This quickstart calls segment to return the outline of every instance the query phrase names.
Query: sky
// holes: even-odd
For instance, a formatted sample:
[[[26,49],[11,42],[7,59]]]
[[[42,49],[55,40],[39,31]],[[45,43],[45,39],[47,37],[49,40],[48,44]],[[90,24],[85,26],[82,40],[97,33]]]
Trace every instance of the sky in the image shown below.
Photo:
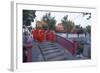
[[[79,25],[79,23],[82,27],[86,27],[86,26],[91,24],[91,18],[90,20],[86,20],[86,19],[88,16],[88,15],[84,17],[83,17],[82,13],[70,12],[57,12],[43,11],[36,11],[35,15],[36,13],[36,19],[35,17],[33,24],[32,22],[32,27],[35,27],[36,20],[42,20],[40,19],[44,16],[42,15],[46,15],[45,14],[50,12],[52,17],[56,17],[55,18],[57,22],[56,21],[56,25],[59,23],[61,23],[61,19],[66,15],[68,15],[68,20],[70,20],[74,22],[76,24],[74,25]]]

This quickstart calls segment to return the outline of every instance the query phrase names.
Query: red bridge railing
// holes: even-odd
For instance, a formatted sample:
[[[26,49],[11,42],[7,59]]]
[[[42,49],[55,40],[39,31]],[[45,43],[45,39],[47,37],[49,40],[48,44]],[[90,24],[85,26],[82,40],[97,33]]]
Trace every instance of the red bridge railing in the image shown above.
[[[74,56],[76,55],[77,46],[77,42],[75,41],[70,41],[58,35],[56,35],[56,42],[58,43],[66,49]]]

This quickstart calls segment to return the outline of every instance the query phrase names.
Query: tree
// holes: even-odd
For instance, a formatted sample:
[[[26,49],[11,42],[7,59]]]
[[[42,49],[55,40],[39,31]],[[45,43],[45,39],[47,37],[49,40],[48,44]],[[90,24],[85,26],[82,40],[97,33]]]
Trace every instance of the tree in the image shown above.
[[[43,26],[46,30],[46,28],[50,29],[55,30],[55,26],[56,22],[55,17],[53,17],[52,18],[51,13],[47,13],[42,17],[42,21],[48,24]]]
[[[86,13],[84,12],[82,13],[84,18],[86,16],[88,15],[87,19],[86,17],[87,20],[91,19],[91,13],[87,13],[86,11]]]
[[[67,15],[63,17],[61,21],[64,27],[65,31],[67,30],[67,25],[68,19],[68,15]]]
[[[29,26],[28,29],[31,33],[32,30],[32,26]]]
[[[89,25],[87,27],[86,25],[86,30],[90,35],[91,33],[91,26]]]
[[[73,22],[70,20],[68,20],[68,15],[67,15],[63,17],[61,21],[64,26],[65,31],[68,32],[72,32],[74,26],[74,22]]]
[[[86,32],[85,31],[83,27],[79,25],[75,25],[75,31],[78,35],[78,39],[79,38],[79,34]]]
[[[34,22],[34,18],[37,16],[35,14],[36,10],[23,10],[23,25],[28,26],[32,25],[31,24],[31,22]]]

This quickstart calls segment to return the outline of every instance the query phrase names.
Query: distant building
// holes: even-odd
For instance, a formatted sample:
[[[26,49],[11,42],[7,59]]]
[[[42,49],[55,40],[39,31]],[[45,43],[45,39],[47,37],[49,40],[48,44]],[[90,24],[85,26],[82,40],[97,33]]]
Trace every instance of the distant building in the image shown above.
[[[61,32],[65,31],[64,30],[64,27],[62,23],[59,23],[56,27],[56,31]]]

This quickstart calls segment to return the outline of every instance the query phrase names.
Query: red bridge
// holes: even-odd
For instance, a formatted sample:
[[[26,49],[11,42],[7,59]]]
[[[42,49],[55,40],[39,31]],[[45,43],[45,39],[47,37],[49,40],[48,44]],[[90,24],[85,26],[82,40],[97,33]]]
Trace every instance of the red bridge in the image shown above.
[[[55,34],[51,32],[47,33],[49,32],[45,33],[44,31],[41,31],[39,34],[43,34],[41,35],[36,36],[37,34],[35,33],[34,32],[35,35],[34,39],[37,40],[38,40],[38,42],[34,42],[34,44],[30,46],[34,46],[31,48],[27,48],[27,62],[28,62],[37,61],[35,62],[40,61],[48,61],[52,60],[53,61],[58,60],[56,61],[62,60],[73,59],[73,58],[76,54],[77,46],[77,42],[73,41],[70,41],[65,38],[62,37]],[[68,52],[65,52],[66,51]]]

